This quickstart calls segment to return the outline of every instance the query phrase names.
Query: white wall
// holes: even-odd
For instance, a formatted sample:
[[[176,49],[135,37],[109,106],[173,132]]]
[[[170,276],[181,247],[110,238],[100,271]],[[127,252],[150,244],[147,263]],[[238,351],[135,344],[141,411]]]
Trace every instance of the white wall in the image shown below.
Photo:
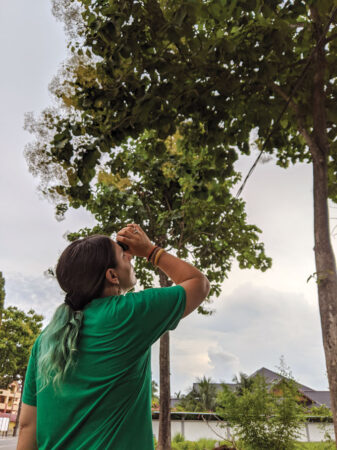
[[[206,423],[202,421],[192,420],[173,420],[171,423],[171,434],[173,438],[175,434],[179,433],[183,434],[186,440],[196,441],[202,438],[216,439],[217,441],[227,439],[229,436],[230,429],[223,425],[223,423],[212,421]],[[307,423],[301,428],[298,440],[304,442],[308,441],[313,442],[326,440],[325,433],[328,432],[333,439],[334,437],[334,428],[332,423],[321,424],[317,423]],[[159,420],[152,420],[153,428],[153,433],[158,440]]]

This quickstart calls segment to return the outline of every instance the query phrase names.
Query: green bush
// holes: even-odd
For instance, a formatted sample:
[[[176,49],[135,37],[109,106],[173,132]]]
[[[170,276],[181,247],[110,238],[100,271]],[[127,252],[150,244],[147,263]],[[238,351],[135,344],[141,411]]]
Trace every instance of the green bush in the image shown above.
[[[172,443],[180,443],[185,441],[184,437],[181,433],[177,433],[173,438]]]
[[[217,413],[229,424],[235,427],[236,440],[241,440],[247,450],[290,450],[295,448],[295,443],[298,431],[303,421],[303,409],[298,403],[298,388],[296,382],[291,379],[284,378],[274,386],[268,385],[263,377],[258,376],[249,380],[251,382],[239,390],[232,392],[225,384],[217,399]]]

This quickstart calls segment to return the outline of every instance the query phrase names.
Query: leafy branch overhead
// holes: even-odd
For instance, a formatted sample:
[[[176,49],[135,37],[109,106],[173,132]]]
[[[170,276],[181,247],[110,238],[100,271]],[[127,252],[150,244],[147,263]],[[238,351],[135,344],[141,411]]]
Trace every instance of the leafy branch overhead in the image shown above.
[[[180,59],[174,32],[176,17],[174,11],[180,4],[164,5],[161,16],[156,21],[153,8],[160,8],[154,1],[143,6],[134,2],[97,2],[93,4],[83,2],[83,10],[85,47],[73,47],[74,55],[58,79],[53,84],[53,90],[63,108],[62,112],[49,109],[43,112],[40,121],[29,120],[26,125],[39,139],[25,151],[31,170],[40,175],[44,193],[58,202],[57,213],[61,217],[69,206],[76,208],[83,206],[93,213],[98,223],[94,230],[86,230],[69,235],[70,239],[93,232],[113,233],[126,223],[132,221],[140,223],[152,239],[163,246],[176,250],[181,257],[190,257],[193,263],[204,269],[212,284],[211,294],[220,294],[220,286],[230,269],[233,258],[237,258],[241,268],[255,267],[264,270],[271,266],[271,260],[265,256],[263,245],[258,238],[260,231],[256,226],[247,224],[243,201],[232,198],[233,188],[242,176],[233,169],[237,156],[233,131],[223,130],[225,116],[214,126],[215,107],[224,101],[211,88],[209,69],[203,63],[192,76],[189,58]],[[152,282],[152,269],[143,261],[137,261],[136,268],[141,284],[147,288]],[[192,31],[196,12],[192,9],[183,20]],[[193,77],[203,78],[201,85],[192,86]],[[208,39],[201,26],[200,34]],[[214,106],[206,105],[206,98]],[[172,64],[174,57],[178,64]]]

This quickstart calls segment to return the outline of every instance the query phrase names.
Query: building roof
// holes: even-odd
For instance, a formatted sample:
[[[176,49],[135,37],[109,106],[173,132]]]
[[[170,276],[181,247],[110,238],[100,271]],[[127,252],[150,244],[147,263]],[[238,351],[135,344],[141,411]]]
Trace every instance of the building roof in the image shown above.
[[[297,383],[299,391],[307,398],[313,403],[313,406],[318,406],[325,405],[329,408],[331,408],[331,399],[329,391],[317,391],[307,386]],[[263,376],[268,384],[276,383],[280,381],[285,378],[284,376],[264,367],[262,367],[249,376],[248,378],[252,378],[258,375]],[[217,392],[222,390],[224,384],[229,387],[232,391],[236,389],[238,385],[234,383],[212,383],[216,388]],[[193,390],[194,388],[197,392],[199,388],[199,383],[193,383]]]
[[[329,408],[331,409],[331,398],[330,391],[314,391],[312,390],[308,391],[300,389],[301,393],[310,400],[314,403],[314,406],[320,406],[325,405]]]
[[[262,367],[262,368],[256,371],[248,377],[250,378],[254,377],[258,375],[263,376],[268,384],[271,384],[280,381],[285,378],[284,376],[268,369],[264,367]],[[299,383],[297,383],[298,386],[301,391],[303,390],[310,391],[315,391],[311,388],[306,386]]]

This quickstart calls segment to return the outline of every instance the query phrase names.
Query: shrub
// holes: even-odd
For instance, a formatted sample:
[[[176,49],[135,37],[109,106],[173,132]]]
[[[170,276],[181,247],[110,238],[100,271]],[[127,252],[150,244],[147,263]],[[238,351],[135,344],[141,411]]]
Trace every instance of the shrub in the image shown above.
[[[219,393],[217,400],[218,407],[217,412],[230,426],[234,427],[234,435],[241,440],[247,450],[290,450],[295,448],[295,440],[303,420],[303,408],[298,402],[298,390],[296,382],[292,379],[284,378],[276,385],[272,386],[268,385],[263,377],[257,375],[249,385],[237,391],[232,392],[224,384],[223,391]]]

